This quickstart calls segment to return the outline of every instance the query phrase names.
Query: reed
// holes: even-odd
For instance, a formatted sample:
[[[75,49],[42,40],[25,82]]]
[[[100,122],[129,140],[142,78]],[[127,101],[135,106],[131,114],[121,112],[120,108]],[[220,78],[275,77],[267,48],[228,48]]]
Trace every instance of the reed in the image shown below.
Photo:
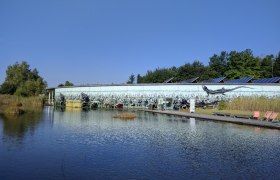
[[[224,109],[227,110],[232,110],[251,111],[259,111],[263,112],[270,111],[280,112],[280,97],[269,98],[267,97],[239,97],[227,102],[225,102],[225,106]]]
[[[134,120],[132,119],[136,118],[136,114],[134,113],[122,113],[120,114],[115,115],[111,116],[114,118],[118,118],[126,120]]]
[[[21,114],[24,112],[28,112],[41,111],[43,106],[43,99],[40,97],[20,97],[12,95],[0,95],[0,113],[5,114]]]

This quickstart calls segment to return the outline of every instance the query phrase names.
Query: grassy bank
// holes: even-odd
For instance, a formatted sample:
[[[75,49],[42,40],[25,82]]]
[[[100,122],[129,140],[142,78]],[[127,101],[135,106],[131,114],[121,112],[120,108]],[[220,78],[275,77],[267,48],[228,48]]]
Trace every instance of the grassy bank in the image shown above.
[[[0,113],[3,114],[20,114],[24,112],[30,112],[41,111],[43,106],[43,99],[39,97],[20,97],[13,95],[0,95]]]
[[[229,110],[251,111],[259,111],[263,112],[270,111],[280,112],[280,97],[273,98],[263,97],[239,97],[241,98],[236,98],[231,101],[227,102],[224,103],[224,107],[220,107],[220,109]]]
[[[217,111],[227,113],[245,115],[252,115],[254,110],[255,111],[260,111],[260,117],[263,117],[266,111],[272,111],[280,113],[280,97],[275,98],[259,97],[240,97],[227,102],[221,102],[217,108],[215,109],[208,109],[198,108],[196,109],[196,113],[203,114],[212,114]]]

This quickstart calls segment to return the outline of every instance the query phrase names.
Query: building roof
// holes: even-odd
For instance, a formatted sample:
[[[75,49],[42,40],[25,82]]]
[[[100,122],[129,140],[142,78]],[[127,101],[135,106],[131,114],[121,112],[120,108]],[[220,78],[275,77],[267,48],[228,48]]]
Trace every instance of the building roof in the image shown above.
[[[175,77],[172,77],[168,79],[163,82],[164,83],[171,83],[174,78]]]
[[[221,77],[212,79],[208,80],[202,82],[204,83],[223,83],[225,78],[226,77]]]
[[[280,81],[280,77],[275,77],[271,78],[265,78],[261,79],[253,80],[252,83],[279,83]]]
[[[197,77],[193,78],[181,81],[180,83],[197,83],[197,81],[199,78],[200,77]]]
[[[228,80],[224,82],[226,83],[247,83],[252,82],[253,76],[249,76],[251,77],[247,77],[238,79]]]

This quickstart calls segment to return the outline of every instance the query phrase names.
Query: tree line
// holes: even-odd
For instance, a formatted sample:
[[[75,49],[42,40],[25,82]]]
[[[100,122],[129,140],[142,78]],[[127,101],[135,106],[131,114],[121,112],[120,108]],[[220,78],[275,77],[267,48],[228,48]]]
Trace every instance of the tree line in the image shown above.
[[[16,62],[15,64],[8,66],[7,70],[6,71],[6,77],[4,82],[0,87],[0,94],[8,94],[22,96],[36,96],[40,94],[44,93],[45,90],[47,86],[47,82],[40,76],[38,71],[35,67],[35,69],[30,69],[30,65],[26,62],[24,61],[20,63]]]
[[[30,65],[25,61],[23,61],[20,63],[16,62],[15,64],[11,65],[8,66],[6,72],[6,77],[4,82],[0,87],[0,94],[7,94],[21,96],[25,97],[30,96],[37,96],[41,94],[45,94],[45,91],[47,86],[47,82],[40,76],[38,71],[35,67],[35,69],[30,69]],[[59,84],[58,87],[69,86],[74,86],[74,84],[69,81],[65,81],[65,83],[63,84]]]
[[[214,54],[210,59],[208,65],[204,65],[203,63],[198,60],[191,63],[187,63],[181,66],[177,67],[174,66],[169,68],[158,68],[154,70],[148,70],[146,74],[142,76],[138,73],[136,83],[161,83],[169,78],[174,77],[173,82],[178,82],[195,77],[199,77],[200,82],[201,81],[219,77],[225,77],[228,79],[236,79],[245,77],[250,76],[254,76],[255,79],[263,78],[278,77],[280,76],[280,51],[277,56],[271,55],[266,55],[263,57],[258,57],[254,56],[252,50],[248,49],[239,52],[235,51],[227,52],[223,51],[219,54]],[[131,74],[127,83],[129,84],[135,82],[135,78],[134,74]]]

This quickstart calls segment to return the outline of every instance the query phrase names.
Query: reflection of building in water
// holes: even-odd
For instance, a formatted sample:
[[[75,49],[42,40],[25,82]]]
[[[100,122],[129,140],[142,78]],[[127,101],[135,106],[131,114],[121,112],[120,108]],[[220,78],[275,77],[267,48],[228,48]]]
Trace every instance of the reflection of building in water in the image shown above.
[[[83,110],[81,108],[77,108],[66,106],[65,109],[66,112],[80,112]]]
[[[196,131],[196,122],[195,118],[189,118],[190,120],[190,126],[192,131]]]
[[[46,106],[46,110],[47,114],[49,120],[53,122],[54,116],[54,107],[52,106]]]

